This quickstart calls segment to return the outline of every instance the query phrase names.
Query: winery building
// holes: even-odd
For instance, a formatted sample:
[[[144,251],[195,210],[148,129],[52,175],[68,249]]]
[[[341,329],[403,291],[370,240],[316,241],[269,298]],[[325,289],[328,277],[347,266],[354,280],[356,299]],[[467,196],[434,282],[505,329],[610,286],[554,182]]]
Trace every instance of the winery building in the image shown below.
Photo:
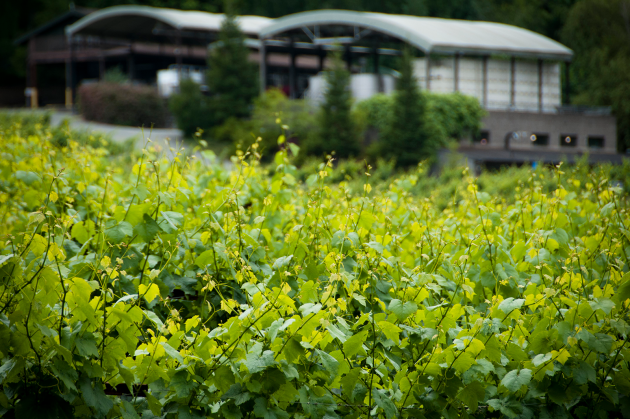
[[[283,88],[291,98],[307,98],[315,102],[321,100],[325,83],[321,73],[332,49],[341,52],[352,75],[352,91],[357,101],[380,92],[391,93],[397,73],[391,69],[405,44],[416,49],[415,73],[422,88],[434,92],[459,92],[476,97],[487,111],[481,135],[475,138],[461,139],[460,152],[479,164],[525,163],[534,161],[557,162],[563,159],[572,160],[587,152],[591,161],[621,162],[621,156],[616,153],[616,121],[607,108],[581,108],[569,106],[569,67],[573,54],[567,47],[544,36],[522,28],[496,23],[336,10],[321,10],[294,14],[276,19],[254,16],[240,16],[237,21],[247,37],[251,60],[259,63],[261,88],[276,86]],[[88,10],[74,11],[15,41],[28,45],[28,84],[26,92],[32,106],[60,103],[71,107],[78,84],[101,79],[109,68],[119,67],[134,81],[155,85],[158,71],[169,67],[205,66],[208,48],[215,42],[224,16],[219,14],[137,6],[117,6],[95,11]],[[42,95],[38,87],[38,76],[54,66],[65,69],[65,86],[59,86],[54,94]]]

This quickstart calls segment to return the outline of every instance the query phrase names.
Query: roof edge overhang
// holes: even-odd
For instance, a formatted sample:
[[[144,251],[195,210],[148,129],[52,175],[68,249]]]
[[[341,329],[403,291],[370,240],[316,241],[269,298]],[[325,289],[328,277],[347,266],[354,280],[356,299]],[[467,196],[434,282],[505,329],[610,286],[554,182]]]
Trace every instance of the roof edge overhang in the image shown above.
[[[38,35],[55,26],[65,21],[66,19],[78,16],[79,20],[88,15],[94,13],[94,9],[79,8],[74,8],[56,17],[49,21],[14,40],[13,44],[17,46],[25,43],[31,38]]]
[[[474,55],[499,55],[503,54],[520,58],[565,61],[571,61],[574,52],[563,45],[540,34],[533,32],[532,33],[556,43],[560,50],[556,51],[517,48],[511,49],[502,48],[490,49],[473,45],[462,45],[434,44],[427,38],[408,31],[392,23],[378,18],[378,13],[363,12],[329,9],[296,13],[275,19],[272,24],[260,31],[260,39],[266,39],[287,31],[313,25],[332,25],[337,24],[357,26],[386,34],[404,41],[426,53],[431,53],[451,55],[459,54]],[[512,26],[491,22],[487,22],[499,25]],[[527,31],[528,29],[518,28]]]
[[[156,8],[149,6],[113,6],[98,11],[84,17],[73,24],[68,26],[65,31],[67,36],[71,36],[92,24],[101,20],[121,16],[125,16],[134,15],[142,17],[151,18],[166,24],[176,29],[182,29],[181,25],[173,19],[169,19],[165,14],[159,12],[166,10],[176,10],[174,9],[168,9]]]

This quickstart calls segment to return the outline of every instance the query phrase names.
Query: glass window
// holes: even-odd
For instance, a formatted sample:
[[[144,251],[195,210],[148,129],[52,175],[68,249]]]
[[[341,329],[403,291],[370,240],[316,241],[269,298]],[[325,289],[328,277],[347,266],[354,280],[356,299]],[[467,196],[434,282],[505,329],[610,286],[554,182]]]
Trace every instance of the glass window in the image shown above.
[[[589,136],[588,139],[588,147],[597,149],[605,147],[604,146],[604,137],[596,136]]]
[[[481,130],[478,134],[473,137],[473,143],[478,144],[485,145],[489,143],[490,137],[490,132],[486,130],[482,131]]]
[[[530,140],[534,146],[547,146],[549,143],[549,135],[547,134],[533,133],[530,136]]]

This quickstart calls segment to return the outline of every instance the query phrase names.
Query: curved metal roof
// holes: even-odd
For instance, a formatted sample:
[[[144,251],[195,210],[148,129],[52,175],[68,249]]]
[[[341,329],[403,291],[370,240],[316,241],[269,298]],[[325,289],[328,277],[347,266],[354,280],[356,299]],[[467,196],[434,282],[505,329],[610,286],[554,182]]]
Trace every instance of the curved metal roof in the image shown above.
[[[109,33],[124,33],[143,30],[151,32],[156,21],[178,30],[189,31],[218,32],[224,19],[224,14],[220,14],[198,11],[189,11],[143,6],[114,6],[97,11],[83,18],[66,28],[66,34],[71,35],[82,33],[90,34]],[[240,16],[236,19],[243,33],[257,36],[262,29],[271,23],[273,19],[257,16]]]
[[[496,23],[387,14],[338,10],[321,10],[292,14],[275,20],[269,25],[262,28],[259,34],[260,38],[268,38],[295,29],[311,26],[342,25],[355,26],[386,34],[406,42],[426,52],[454,54],[507,54],[519,57],[563,60],[570,60],[573,55],[572,50],[553,40],[537,33],[510,25]]]

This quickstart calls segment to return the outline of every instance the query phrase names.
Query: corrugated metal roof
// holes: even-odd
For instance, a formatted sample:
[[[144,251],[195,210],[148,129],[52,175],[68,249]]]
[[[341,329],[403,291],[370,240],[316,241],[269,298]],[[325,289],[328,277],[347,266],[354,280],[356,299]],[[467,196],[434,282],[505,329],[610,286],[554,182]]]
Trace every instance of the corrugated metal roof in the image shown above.
[[[286,31],[306,26],[323,25],[350,25],[375,30],[405,41],[426,52],[440,53],[487,54],[506,54],[524,57],[549,59],[570,60],[573,54],[572,50],[553,40],[537,33],[518,27],[497,23],[386,14],[337,10],[322,10],[294,14],[276,19],[269,25],[262,29],[259,35],[262,38],[269,38]]]
[[[215,32],[219,31],[225,14],[212,13],[199,11],[190,11],[144,6],[114,6],[97,11],[74,23],[66,28],[66,33],[70,35],[76,34],[102,21],[119,18],[135,16],[153,19],[168,25],[176,29],[181,30]],[[257,36],[263,28],[269,25],[273,20],[269,18],[257,16],[240,16],[236,19],[243,33]]]
[[[547,37],[525,29],[498,23],[471,21],[337,10],[321,10],[299,13],[276,19],[257,16],[239,16],[237,20],[242,31],[248,35],[263,38],[269,38],[290,30],[311,26],[341,25],[354,26],[386,34],[406,42],[428,53],[463,54],[506,54],[519,57],[562,60],[570,60],[574,54],[569,48]],[[85,17],[66,28],[66,33],[72,35],[81,33],[92,34],[123,34],[144,31],[148,36],[153,32],[155,21],[183,31],[218,32],[225,15],[198,11],[189,11],[143,6],[116,6],[100,10]]]

